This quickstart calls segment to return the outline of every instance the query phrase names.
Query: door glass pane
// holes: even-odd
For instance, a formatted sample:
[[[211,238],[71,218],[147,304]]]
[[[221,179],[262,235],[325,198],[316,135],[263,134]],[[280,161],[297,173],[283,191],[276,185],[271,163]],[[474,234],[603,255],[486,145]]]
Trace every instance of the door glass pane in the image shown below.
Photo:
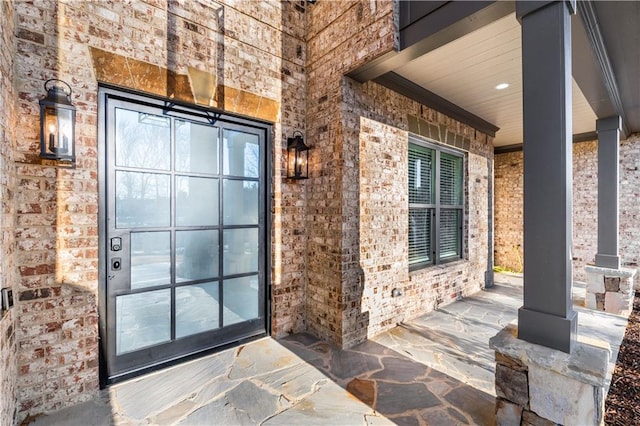
[[[217,230],[199,230],[195,231],[176,231],[176,281],[181,282],[200,279],[215,278],[218,276],[219,242]]]
[[[224,225],[245,225],[258,224],[259,183],[255,181],[230,180],[226,179],[223,182],[223,199]]]
[[[431,262],[431,244],[432,238],[431,225],[432,209],[415,209],[409,208],[409,265],[412,265]]]
[[[200,284],[184,286],[176,288],[176,337],[178,338],[218,328],[220,326],[219,321],[219,307],[218,282]]]
[[[460,221],[461,211],[459,210],[442,210],[440,214],[440,258],[442,259],[446,258],[461,257]]]
[[[258,288],[258,276],[245,277],[225,280],[223,284],[223,299],[224,303],[223,310],[223,323],[225,326],[259,317],[258,304],[259,295]]]
[[[116,171],[116,198],[115,202],[116,216],[116,227],[121,228],[169,226],[170,222],[170,175],[151,173]]]
[[[218,179],[178,176],[176,179],[176,222],[178,226],[213,226],[218,225],[219,220],[218,203],[219,192]]]
[[[260,158],[259,139],[257,135],[240,132],[238,131],[224,130],[224,158],[223,164],[224,168],[224,174],[228,175],[250,177],[259,177]]]
[[[118,355],[144,347],[169,341],[171,336],[170,289],[164,289],[155,291],[121,296],[116,297],[116,351]]]
[[[170,166],[170,118],[162,116],[116,108],[115,116],[116,124],[116,165],[122,166],[161,170],[169,170]]]
[[[171,263],[170,248],[170,232],[135,232],[131,234],[131,289],[135,289],[165,284],[169,284],[171,280],[170,267]]]
[[[188,172],[214,174],[218,174],[218,128],[179,120],[176,120],[176,170],[184,172]]]
[[[252,272],[256,272],[258,268],[258,228],[250,228],[248,229],[235,229],[225,230],[223,236],[224,240],[223,267],[223,271],[224,275],[228,275]]]

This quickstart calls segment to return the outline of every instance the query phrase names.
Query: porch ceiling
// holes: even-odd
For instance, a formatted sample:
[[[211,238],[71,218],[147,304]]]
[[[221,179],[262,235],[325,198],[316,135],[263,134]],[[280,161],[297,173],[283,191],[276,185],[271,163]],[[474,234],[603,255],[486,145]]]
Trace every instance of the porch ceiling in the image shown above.
[[[400,50],[388,53],[350,72],[349,76],[359,81],[373,80],[443,112],[484,132],[495,135],[494,143],[496,147],[522,144],[522,107],[521,28],[515,17],[515,1],[443,1],[421,2],[400,0]],[[572,18],[573,78],[573,132],[575,141],[595,137],[595,119],[621,115],[623,124],[622,137],[640,130],[640,52],[637,47],[640,42],[640,1],[578,1],[578,14]],[[500,83],[509,83],[509,88],[500,91],[495,88]]]
[[[494,140],[495,147],[523,143],[522,128],[523,116],[522,107],[521,28],[513,13],[413,60],[393,71],[399,75],[499,127]],[[580,89],[573,81],[573,134],[594,132],[596,116]],[[501,83],[507,83],[510,87],[497,91],[496,86]]]

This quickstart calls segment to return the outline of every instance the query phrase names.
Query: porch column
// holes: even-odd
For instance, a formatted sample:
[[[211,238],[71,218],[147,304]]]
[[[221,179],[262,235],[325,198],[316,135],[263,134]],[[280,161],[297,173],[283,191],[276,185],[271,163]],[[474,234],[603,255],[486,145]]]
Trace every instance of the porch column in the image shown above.
[[[619,141],[621,125],[621,117],[614,116],[608,118],[598,119],[596,123],[598,135],[598,247],[595,260],[596,266],[614,269],[620,269],[618,226],[619,214],[619,192],[618,188],[619,178]]]
[[[577,314],[572,308],[571,288],[572,284],[572,126],[571,39],[570,15],[575,12],[575,2],[529,1],[517,0],[516,13],[522,27],[524,143],[524,303],[518,314],[518,338],[533,343],[570,353],[577,334]]]

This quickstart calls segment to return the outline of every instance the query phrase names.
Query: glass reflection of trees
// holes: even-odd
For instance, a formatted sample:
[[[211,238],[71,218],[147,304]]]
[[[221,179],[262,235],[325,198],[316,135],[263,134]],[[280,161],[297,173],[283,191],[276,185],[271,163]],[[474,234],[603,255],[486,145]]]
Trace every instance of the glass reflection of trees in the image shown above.
[[[116,171],[116,223],[119,228],[132,227],[170,226],[171,175],[167,173],[172,169],[171,119],[160,115],[147,114],[118,108],[116,112],[116,165],[122,169]],[[225,231],[224,254],[227,273],[244,273],[257,271],[259,198],[260,148],[258,135],[225,129],[222,147],[222,171],[226,176],[241,177],[245,179],[224,179],[224,225],[255,225],[250,229]],[[176,226],[219,226],[218,212],[219,136],[220,128],[181,120],[175,120],[175,178]],[[217,241],[212,241],[208,231],[184,234],[176,246],[180,279],[208,279],[217,276]],[[197,259],[197,265],[188,263]]]
[[[116,224],[117,228],[130,227],[170,226],[170,182],[169,175],[162,174],[121,171],[116,171]]]
[[[228,175],[250,177],[255,178],[259,177],[259,163],[260,159],[259,146],[259,140],[257,135],[250,134],[231,130],[225,130],[224,135],[223,148],[224,162],[223,166],[224,174]]]
[[[118,108],[116,112],[116,162],[117,166],[141,168],[156,170],[169,170],[171,157],[170,146],[170,118],[126,110]]]
[[[117,166],[164,171],[170,169],[170,120],[165,117],[116,108],[116,141],[115,145]],[[166,226],[170,221],[169,201],[170,191],[170,182],[169,175],[157,173],[148,173],[128,171],[116,171],[116,222],[118,227]]]
[[[219,129],[216,127],[202,125],[180,120],[176,120],[176,170],[182,172],[186,172],[212,174],[218,174],[218,137]]]
[[[224,225],[258,225],[259,189],[258,181],[224,179],[224,198],[223,202],[224,216]]]

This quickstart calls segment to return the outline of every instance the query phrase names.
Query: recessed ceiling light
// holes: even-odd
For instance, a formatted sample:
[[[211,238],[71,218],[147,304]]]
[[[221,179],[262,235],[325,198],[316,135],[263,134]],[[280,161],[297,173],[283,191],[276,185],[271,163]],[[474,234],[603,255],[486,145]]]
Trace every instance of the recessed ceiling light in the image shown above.
[[[495,85],[495,89],[499,90],[503,90],[509,87],[509,84],[507,83],[501,83],[496,86]]]

